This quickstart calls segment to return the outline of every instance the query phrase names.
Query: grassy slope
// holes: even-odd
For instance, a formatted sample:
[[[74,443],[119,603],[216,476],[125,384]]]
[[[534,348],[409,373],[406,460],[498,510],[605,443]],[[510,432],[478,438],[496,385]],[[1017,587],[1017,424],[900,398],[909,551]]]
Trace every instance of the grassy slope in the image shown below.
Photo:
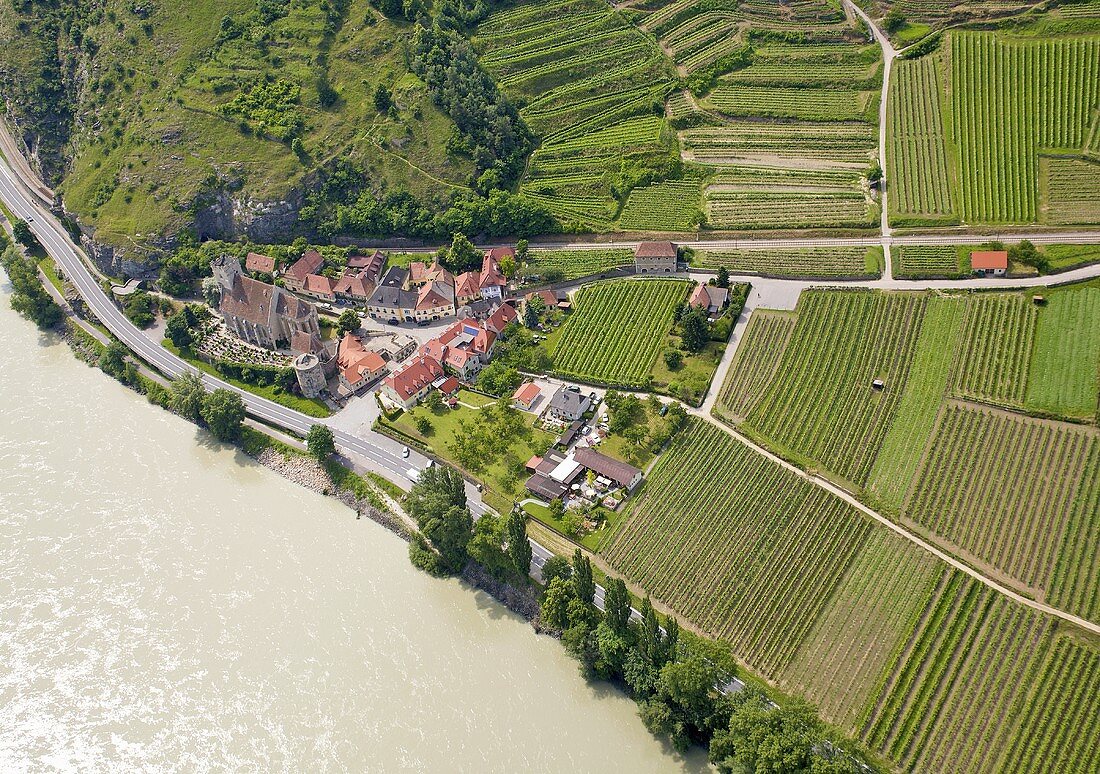
[[[464,185],[470,165],[449,160],[443,147],[453,124],[431,105],[422,83],[406,72],[401,48],[412,28],[391,23],[360,1],[354,2],[340,30],[328,37],[319,3],[294,4],[288,16],[271,24],[266,55],[256,44],[240,39],[216,47],[220,19],[255,8],[254,1],[232,0],[157,5],[147,20],[149,34],[121,0],[107,0],[117,22],[107,19],[89,28],[86,37],[99,45],[91,71],[91,85],[81,95],[82,128],[74,137],[72,170],[61,187],[67,206],[95,228],[103,241],[126,246],[132,237],[170,233],[191,222],[187,209],[205,188],[237,180],[245,197],[263,201],[284,198],[317,165],[338,156],[363,161],[380,187],[404,186],[425,199],[443,199],[452,184]],[[289,80],[301,86],[300,109],[307,127],[302,135],[305,156],[298,158],[285,143],[241,132],[236,120],[217,115],[216,107],[238,95],[240,87],[268,74]],[[317,98],[318,53],[327,50],[329,79],[341,96],[331,109],[322,110]],[[397,118],[379,117],[370,98],[379,82],[393,88],[399,109]],[[0,10],[0,25],[13,25],[12,11]]]

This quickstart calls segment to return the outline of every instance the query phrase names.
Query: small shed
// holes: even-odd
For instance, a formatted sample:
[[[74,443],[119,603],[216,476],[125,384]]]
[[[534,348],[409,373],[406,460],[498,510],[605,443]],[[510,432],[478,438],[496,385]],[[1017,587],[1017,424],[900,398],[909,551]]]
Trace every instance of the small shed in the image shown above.
[[[1005,276],[1008,266],[1008,255],[1006,250],[989,250],[985,251],[973,251],[970,255],[972,269],[975,274],[986,276]]]

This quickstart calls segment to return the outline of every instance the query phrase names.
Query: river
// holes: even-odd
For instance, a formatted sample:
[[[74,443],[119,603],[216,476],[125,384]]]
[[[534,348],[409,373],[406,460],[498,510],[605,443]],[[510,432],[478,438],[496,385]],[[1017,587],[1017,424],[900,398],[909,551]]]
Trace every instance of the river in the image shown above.
[[[705,765],[698,755],[684,762],[646,733],[630,700],[616,690],[586,685],[558,642],[542,636],[488,597],[452,581],[434,580],[410,567],[404,542],[371,521],[359,520],[341,504],[295,486],[76,360],[66,346],[19,317],[9,308],[10,287],[1,273],[0,327],[5,345],[0,350],[0,750],[0,771],[237,770],[352,771],[695,771]]]

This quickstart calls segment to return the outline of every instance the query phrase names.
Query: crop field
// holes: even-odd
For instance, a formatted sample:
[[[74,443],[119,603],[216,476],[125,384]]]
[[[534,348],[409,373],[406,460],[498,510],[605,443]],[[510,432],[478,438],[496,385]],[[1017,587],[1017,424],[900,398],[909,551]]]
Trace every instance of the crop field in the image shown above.
[[[1077,425],[1036,419],[953,402],[945,406],[920,474],[906,502],[903,515],[1033,590],[1047,589],[1057,560],[1071,507],[1089,457],[1098,442],[1096,430]]]
[[[1047,647],[1052,626],[1046,618],[1012,602],[957,571],[946,574],[912,634],[897,650],[877,696],[868,704],[859,730],[866,744],[885,753],[905,770],[968,772],[1005,771],[994,763],[1010,744],[1014,735],[1042,737],[1050,732],[1038,725],[1018,730],[1014,722],[1029,688],[1028,678]],[[1084,699],[1064,692],[1061,697],[1079,705]],[[1055,725],[1052,717],[1044,722]]]
[[[1054,157],[1040,159],[1043,180],[1040,191],[1044,193],[1044,221],[1054,224],[1086,224],[1100,222],[1100,162]]]
[[[830,248],[754,249],[709,250],[696,252],[696,265],[709,268],[725,267],[732,273],[757,273],[770,276],[789,277],[845,277],[878,276],[878,257],[874,248],[854,247]]]
[[[955,246],[926,246],[904,245],[893,247],[896,258],[896,272],[899,277],[948,277],[966,275],[969,271],[969,264],[961,265],[959,251]]]
[[[892,184],[890,203],[892,210],[903,216],[921,216],[927,218],[946,218],[953,215],[954,207],[951,192],[953,187],[946,144],[942,102],[943,98],[943,75],[938,57],[928,56],[915,60],[899,60],[895,66],[887,115],[888,133],[892,144],[887,161],[887,178]]]
[[[897,411],[878,453],[868,482],[867,491],[872,499],[894,513],[899,512],[911,482],[919,470],[923,454],[934,429],[937,413],[946,393],[954,355],[963,331],[962,324],[966,302],[963,298],[931,297],[928,301],[909,375],[902,392]]]
[[[857,227],[872,225],[877,220],[877,206],[872,206],[862,193],[803,193],[764,190],[748,191],[730,191],[709,189],[707,193],[707,221],[713,228],[746,229]]]
[[[676,280],[623,280],[584,288],[576,299],[577,311],[567,320],[553,353],[554,370],[567,377],[626,386],[642,386],[672,327],[674,308],[686,299],[689,282]]]
[[[1061,40],[1005,40],[990,33],[953,32],[950,36],[951,94],[954,134],[959,156],[959,179],[961,183],[960,213],[966,221],[1024,223],[1038,220],[1039,149],[1059,149],[1080,153],[1100,90],[1100,37],[1083,37]]]
[[[1100,620],[1100,553],[1095,549],[1100,543],[1100,443],[1094,443],[1091,457],[1087,464],[1071,510],[1057,564],[1049,588],[1048,599],[1050,603],[1094,621]]]
[[[779,366],[786,346],[794,329],[796,319],[793,314],[769,310],[755,310],[751,315],[742,340],[738,347],[718,400],[719,407],[730,413],[735,421],[741,421],[751,411],[759,397],[766,390]]]
[[[873,108],[872,104],[875,93],[843,89],[827,89],[799,87],[769,87],[740,85],[735,83],[723,82],[718,85],[705,100],[705,104],[726,115],[737,117],[757,116],[800,119],[808,121],[857,121],[865,118]]]
[[[1018,406],[1023,403],[1036,325],[1037,309],[1023,294],[977,294],[969,298],[964,328],[967,333],[963,340],[954,376],[953,389],[959,396],[1011,406]]]
[[[765,161],[780,159],[785,163],[776,165],[783,169],[804,167],[806,156],[858,171],[868,164],[876,146],[877,136],[873,126],[860,123],[783,123],[733,122],[720,127],[709,127],[685,130],[680,135],[682,145],[691,151],[691,158],[703,164],[740,163],[752,162],[755,158],[760,166]]]
[[[632,190],[620,216],[619,227],[624,230],[681,231],[695,230],[702,218],[701,199],[701,180],[696,177],[682,180],[669,180]]]
[[[1045,307],[1039,310],[1025,400],[1026,407],[1065,416],[1089,420],[1096,418],[1100,391],[1100,288],[1086,287],[1049,294]]]
[[[881,87],[881,71],[877,47],[867,49],[874,55],[868,59],[857,49],[852,57],[825,57],[823,62],[821,58],[805,56],[789,59],[785,57],[770,61],[758,54],[752,65],[723,76],[723,82],[734,84],[769,86],[801,86],[812,87],[843,86],[865,91]],[[805,47],[812,53],[817,47]]]
[[[779,680],[781,686],[802,693],[839,727],[852,728],[860,711],[867,703],[900,640],[911,633],[944,571],[934,557],[887,530],[874,530],[794,658]]]
[[[740,165],[730,164],[719,166],[711,178],[711,188],[717,190],[752,190],[758,188],[787,188],[802,191],[850,191],[859,189],[862,179],[861,172],[849,169],[817,169]]]
[[[847,504],[758,454],[710,424],[693,419],[659,460],[645,487],[604,551],[611,564],[704,629],[731,641],[735,653],[765,675],[776,675],[789,663],[867,539],[872,526]]]
[[[629,249],[609,249],[549,250],[529,250],[526,262],[529,274],[543,275],[550,268],[556,268],[564,271],[564,279],[570,280],[591,275],[633,263],[633,251]]]
[[[797,321],[777,374],[743,424],[798,457],[862,486],[867,479],[876,453],[894,417],[907,380],[927,301],[925,295],[819,291],[804,291],[797,305]],[[874,379],[883,379],[887,388],[880,392],[871,388]]]

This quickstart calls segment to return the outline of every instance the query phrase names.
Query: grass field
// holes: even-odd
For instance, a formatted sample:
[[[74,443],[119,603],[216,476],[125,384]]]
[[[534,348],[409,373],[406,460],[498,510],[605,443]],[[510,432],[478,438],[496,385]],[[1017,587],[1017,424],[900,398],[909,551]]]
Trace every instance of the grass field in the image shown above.
[[[685,300],[689,282],[676,280],[622,280],[584,288],[575,299],[576,310],[565,323],[552,353],[555,372],[567,377],[625,386],[643,386],[673,324],[673,312],[676,306]]]
[[[726,267],[733,274],[752,273],[782,277],[858,277],[879,275],[879,252],[874,248],[853,247],[749,250],[698,250],[694,260],[695,265],[708,268]]]
[[[1065,416],[1086,419],[1096,419],[1100,394],[1100,288],[1086,287],[1051,294],[1043,308],[1039,311],[1024,403],[1026,407]]]
[[[1049,586],[1075,495],[1081,482],[1090,454],[1098,442],[1096,431],[1072,424],[1033,419],[994,410],[953,403],[944,408],[921,471],[903,509],[906,517],[1033,590],[1044,590]]]
[[[731,642],[736,653],[765,675],[775,675],[790,662],[827,600],[866,541],[870,526],[855,510],[757,454],[709,424],[694,419],[659,460],[621,527],[603,549],[610,563],[691,620]]]
[[[868,478],[877,451],[893,419],[906,383],[926,304],[924,295],[817,291],[804,291],[797,306],[797,321],[775,376],[743,424],[793,457],[815,467],[822,467],[859,486]],[[880,392],[871,387],[874,379],[883,379],[887,388]]]
[[[920,466],[925,449],[933,431],[937,413],[946,393],[954,355],[963,334],[962,322],[966,303],[962,298],[934,298],[929,298],[908,379],[903,389],[897,412],[877,454],[867,486],[868,496],[895,514],[900,510],[909,487]]]

